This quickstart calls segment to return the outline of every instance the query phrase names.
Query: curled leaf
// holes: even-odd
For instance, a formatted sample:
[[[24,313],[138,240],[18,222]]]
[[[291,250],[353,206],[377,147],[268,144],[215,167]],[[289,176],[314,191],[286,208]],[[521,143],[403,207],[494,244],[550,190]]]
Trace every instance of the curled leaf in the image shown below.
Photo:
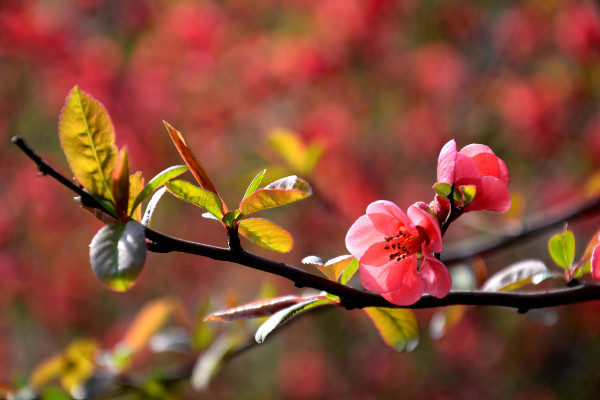
[[[265,169],[260,172],[257,175],[252,181],[246,191],[243,197],[244,198],[248,197],[251,194],[255,192],[261,183],[264,178],[266,173],[266,169]]]
[[[270,316],[281,310],[302,302],[323,299],[327,299],[324,295],[305,296],[290,296],[292,295],[275,298],[258,300],[241,306],[222,311],[220,311],[210,314],[203,319],[206,321],[227,321],[258,318]]]
[[[307,300],[284,309],[277,312],[273,315],[264,323],[260,326],[255,335],[255,340],[259,343],[263,343],[267,336],[276,329],[300,313],[316,307],[325,305],[336,304],[333,300],[326,298]]]
[[[143,219],[141,221],[142,225],[149,227],[151,222],[152,217],[158,203],[168,188],[164,187],[160,189],[153,195],[146,208]]]
[[[510,291],[515,290],[527,284],[532,283],[536,284],[548,278],[555,277],[548,270],[546,266],[542,261],[533,259],[526,259],[510,265],[494,274],[482,285],[482,290],[487,291]]]
[[[116,158],[116,152],[114,130],[109,116],[102,104],[75,86],[69,93],[59,119],[59,135],[62,147],[70,167],[78,181],[93,194],[113,201],[111,186],[111,174]]]
[[[116,291],[126,291],[133,285],[141,272],[145,261],[146,253],[146,246],[144,226],[135,220],[131,220],[126,223],[113,224],[104,226],[94,237],[90,245],[90,260],[93,272],[97,278],[109,288]]]
[[[241,212],[246,215],[259,211],[288,204],[297,201],[304,199],[312,194],[312,190],[308,182],[296,176],[290,176],[278,180],[261,189],[255,191],[242,200],[240,207]]]
[[[339,278],[348,267],[352,261],[353,257],[350,255],[343,255],[330,260],[325,263],[323,263],[322,259],[315,256],[311,256],[305,257],[302,261],[303,264],[309,264],[314,266],[318,269],[328,278],[336,282]]]
[[[256,244],[264,248],[275,251],[284,253],[290,251],[293,245],[293,239],[289,232],[276,224],[268,220],[260,218],[251,218],[239,221],[238,226],[239,233]]]

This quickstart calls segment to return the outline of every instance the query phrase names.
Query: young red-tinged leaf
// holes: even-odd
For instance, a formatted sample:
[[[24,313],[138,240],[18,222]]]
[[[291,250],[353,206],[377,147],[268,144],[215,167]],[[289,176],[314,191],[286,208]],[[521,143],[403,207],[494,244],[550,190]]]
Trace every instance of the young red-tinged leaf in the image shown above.
[[[314,266],[320,271],[329,279],[333,281],[337,281],[350,264],[353,258],[351,255],[343,255],[330,260],[325,263],[318,257],[312,256],[305,257],[302,261],[303,264],[309,264]]]
[[[293,239],[290,233],[276,224],[268,220],[260,218],[249,218],[238,222],[238,232],[251,241],[260,246],[267,249],[283,253],[289,252],[293,245]]]
[[[104,226],[94,237],[90,246],[90,260],[93,272],[98,279],[108,287],[113,290],[122,292],[128,290],[135,282],[142,270],[146,255],[146,246],[144,226],[135,220],[131,220],[126,223],[113,224]]]
[[[352,258],[348,266],[344,271],[341,277],[340,283],[343,285],[347,285],[348,282],[358,270],[359,268],[359,263],[358,259],[354,258]]]
[[[409,309],[395,309],[375,307],[368,307],[363,309],[367,314],[374,324],[385,343],[398,351],[407,352],[414,350],[419,342],[418,322],[413,311]]]
[[[517,262],[506,267],[492,275],[482,286],[482,291],[512,291],[530,283],[537,284],[547,279],[557,277],[550,272],[542,261],[533,259],[528,259]]]
[[[115,163],[117,151],[114,142],[114,130],[109,115],[101,104],[76,86],[69,93],[59,119],[59,135],[62,147],[70,167],[78,181],[93,194],[109,200],[113,200],[111,186],[111,172]]]
[[[164,120],[163,122],[169,133],[171,138],[180,154],[194,176],[202,188],[215,194],[218,196],[218,192],[210,180],[206,172],[187,144],[181,133],[175,129]],[[223,203],[222,214],[224,214],[228,211]]]
[[[148,183],[136,196],[131,208],[136,207],[141,204],[143,200],[156,190],[167,182],[175,178],[188,170],[187,166],[179,165],[170,167],[164,170],[158,174],[153,178]]]
[[[211,380],[218,372],[227,356],[244,344],[244,337],[237,332],[230,332],[222,335],[198,358],[193,369],[191,380],[192,386],[196,391],[201,391],[207,388]]]
[[[256,191],[264,178],[266,173],[266,169],[265,169],[260,172],[257,175],[252,181],[246,191],[243,197],[244,199]]]
[[[29,384],[36,389],[59,377],[62,387],[69,392],[75,387],[79,386],[92,376],[95,369],[95,365],[94,358],[98,348],[97,344],[90,339],[81,338],[71,342],[64,351],[47,359],[37,366],[32,373]]]
[[[325,295],[302,296],[290,296],[258,300],[241,306],[226,310],[212,313],[204,318],[205,321],[227,321],[258,318],[270,316],[281,310],[302,302],[323,299],[327,299]]]
[[[334,301],[327,298],[320,298],[302,302],[281,310],[272,315],[267,321],[260,326],[255,335],[255,340],[259,343],[263,343],[269,334],[289,320],[300,313],[319,306],[338,304]]]
[[[262,210],[280,206],[306,198],[312,194],[312,190],[308,182],[296,176],[290,176],[278,180],[261,189],[255,191],[247,197],[242,200],[240,207],[242,214],[247,215]]]
[[[142,191],[144,186],[144,179],[141,172],[138,171],[134,174],[130,175],[129,180],[129,193],[128,214],[131,218],[137,221],[141,221],[142,214],[141,213],[141,204],[135,204],[135,200],[139,195]]]
[[[116,209],[121,221],[127,221],[130,190],[129,161],[126,148],[123,148],[119,153],[112,172],[112,193]]]
[[[149,227],[151,223],[152,216],[160,200],[164,194],[167,190],[167,187],[163,187],[153,194],[151,199],[148,203],[145,210],[144,215],[141,221],[142,225]]]
[[[172,298],[164,297],[152,301],[146,304],[138,313],[133,321],[129,326],[122,341],[119,345],[124,345],[132,352],[136,352],[145,347],[151,337],[160,330],[172,314],[174,309],[174,302]]]
[[[433,315],[430,321],[429,328],[429,334],[432,339],[436,340],[441,338],[454,326],[462,319],[465,314],[468,307],[463,305],[457,305],[455,306],[450,306],[437,310]]]
[[[317,143],[312,143],[306,146],[297,133],[287,130],[278,128],[271,131],[268,137],[267,142],[286,162],[291,168],[299,173],[308,175],[312,172],[316,164],[320,158],[323,152],[323,146]]]
[[[186,181],[180,180],[173,180],[165,184],[170,193],[183,200],[203,208],[212,214],[220,221],[223,217],[222,210],[223,208],[221,200],[217,194],[194,185]]]
[[[569,269],[573,262],[575,254],[575,241],[573,233],[567,229],[564,233],[555,235],[551,238],[548,245],[550,254],[556,264],[565,269]]]

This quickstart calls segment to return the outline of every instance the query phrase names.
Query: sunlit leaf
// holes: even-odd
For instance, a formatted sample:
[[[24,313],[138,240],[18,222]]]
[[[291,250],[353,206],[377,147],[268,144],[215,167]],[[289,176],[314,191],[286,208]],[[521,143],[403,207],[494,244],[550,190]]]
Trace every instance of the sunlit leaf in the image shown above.
[[[210,180],[206,172],[187,144],[182,134],[165,121],[163,122],[169,133],[175,145],[181,156],[200,185],[204,189],[218,195],[218,192]],[[220,212],[225,213],[227,209],[222,209]]]
[[[133,285],[141,272],[145,261],[146,253],[146,246],[144,226],[137,221],[131,220],[126,223],[113,224],[104,226],[94,237],[90,246],[90,260],[93,272],[99,280],[112,290],[119,291],[125,291]]]
[[[353,258],[348,266],[343,273],[341,277],[340,283],[346,286],[348,282],[353,276],[359,268],[359,263],[358,259],[354,258]]]
[[[194,185],[186,181],[180,180],[173,180],[165,184],[170,193],[183,200],[203,208],[212,214],[220,221],[223,217],[221,200],[217,194]]]
[[[472,202],[476,195],[476,186],[474,185],[467,185],[463,186],[460,186],[460,190],[462,195],[462,199],[461,203],[463,207],[465,207]]]
[[[551,238],[548,245],[550,254],[555,263],[561,267],[566,269],[570,268],[573,262],[575,253],[575,241],[573,233],[567,229],[564,233],[555,235]]]
[[[525,285],[532,283],[536,284],[546,279],[554,277],[548,270],[546,266],[542,261],[533,259],[528,259],[517,262],[506,267],[492,275],[482,286],[482,290],[487,291],[510,291],[515,290]]]
[[[266,209],[280,206],[306,198],[312,194],[312,190],[309,184],[304,180],[295,176],[290,176],[276,181],[261,189],[255,191],[247,197],[243,199],[240,205],[241,212],[245,215]]]
[[[207,388],[211,380],[220,369],[226,357],[238,348],[243,344],[243,339],[241,335],[237,333],[227,333],[218,338],[197,360],[193,370],[191,380],[192,386],[196,391],[201,391]]]
[[[127,152],[124,147],[119,153],[116,162],[112,171],[112,194],[117,212],[122,221],[126,221],[129,202],[130,189],[129,160]]]
[[[173,312],[173,300],[167,297],[163,297],[152,301],[145,305],[138,313],[133,321],[128,328],[121,343],[122,345],[126,345],[132,352],[137,352],[147,344],[150,339],[166,322]]]
[[[337,281],[344,271],[345,271],[352,261],[353,257],[350,255],[343,255],[330,260],[325,263],[318,257],[312,256],[305,257],[302,261],[303,264],[309,264],[314,266],[320,271],[328,278],[333,281]]]
[[[61,113],[59,123],[59,135],[62,147],[72,171],[79,182],[92,193],[106,199],[113,200],[111,186],[111,172],[116,160],[116,148],[114,144],[114,130],[110,118],[103,105],[75,86],[70,92]]]
[[[443,182],[439,182],[435,184],[434,183],[433,188],[438,195],[445,199],[447,199],[450,194],[453,185]],[[456,188],[453,192],[453,199],[456,204],[460,204],[462,201],[462,195]]]
[[[298,134],[288,130],[278,128],[271,131],[268,137],[267,142],[286,162],[290,167],[299,173],[304,174],[310,174],[323,153],[323,146],[317,143],[311,143],[307,147]]]
[[[429,334],[431,338],[436,340],[442,337],[454,326],[460,321],[465,314],[468,307],[463,305],[456,305],[442,308],[435,311],[430,321],[429,328]]]
[[[287,231],[276,224],[268,220],[260,218],[251,218],[239,221],[238,225],[239,233],[256,244],[264,248],[275,251],[284,253],[290,251],[293,245],[293,238]]]
[[[363,309],[367,314],[374,324],[385,343],[398,351],[407,352],[414,350],[419,342],[419,333],[417,320],[413,311],[409,309],[397,309],[374,307],[368,307]]]
[[[150,226],[152,217],[157,206],[159,201],[167,190],[167,187],[163,187],[153,194],[151,199],[148,203],[145,211],[144,216],[141,222],[143,226]]]
[[[67,393],[61,388],[57,386],[49,386],[43,388],[40,394],[41,400],[72,400],[71,396]]]
[[[246,191],[243,197],[244,198],[248,197],[248,196],[256,191],[264,178],[266,173],[266,169],[265,169],[260,172],[257,175],[252,181]]]
[[[135,220],[140,221],[142,216],[141,211],[141,204],[134,204],[135,200],[142,190],[144,186],[144,179],[141,172],[139,171],[129,176],[130,182],[129,187],[130,195],[129,193],[128,215]]]
[[[322,298],[318,299],[315,299],[302,302],[281,310],[272,315],[267,321],[260,326],[255,335],[255,340],[259,343],[263,343],[268,335],[274,330],[300,313],[319,306],[335,304],[335,302],[327,298]]]
[[[223,221],[227,226],[231,227],[235,227],[235,222],[240,215],[242,213],[238,210],[234,210],[236,211],[231,211],[224,215],[222,219],[222,223]]]
[[[133,203],[133,207],[137,207],[142,201],[158,188],[163,185],[167,182],[175,178],[188,170],[188,166],[179,165],[170,167],[164,170],[151,179],[141,192],[136,196]]]
[[[282,297],[258,300],[241,306],[226,310],[212,313],[204,318],[205,321],[226,321],[258,318],[270,316],[283,309],[302,302],[323,299],[327,298],[322,295],[314,295],[312,296],[286,296]]]

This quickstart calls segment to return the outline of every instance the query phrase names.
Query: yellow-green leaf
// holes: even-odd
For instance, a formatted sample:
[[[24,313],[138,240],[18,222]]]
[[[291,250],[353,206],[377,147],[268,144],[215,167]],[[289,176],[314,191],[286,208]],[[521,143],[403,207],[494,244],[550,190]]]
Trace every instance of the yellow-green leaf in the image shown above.
[[[290,251],[293,245],[293,238],[287,231],[276,224],[268,220],[260,218],[251,218],[240,221],[238,227],[240,235],[241,234],[256,244],[267,249],[284,253]]]
[[[306,257],[301,262],[305,264],[310,264],[316,267],[320,271],[328,278],[333,281],[337,281],[339,278],[350,264],[354,258],[350,255],[343,255],[330,260],[325,263],[318,257],[314,256],[310,256]]]
[[[299,173],[308,175],[312,172],[316,164],[320,158],[323,152],[323,146],[314,142],[307,146],[301,139],[299,135],[292,131],[280,128],[276,128],[271,131],[268,136],[268,143],[286,162],[293,170]]]
[[[59,120],[59,135],[62,147],[72,171],[79,182],[92,193],[106,199],[112,200],[111,181],[111,174],[116,158],[116,148],[114,144],[114,130],[109,116],[102,104],[75,86],[68,95]]]
[[[134,198],[133,204],[130,208],[139,206],[145,198],[149,196],[153,192],[161,186],[185,172],[190,168],[186,167],[188,166],[178,165],[167,168],[151,179],[149,183],[144,187],[137,192],[132,198]]]
[[[170,193],[183,200],[189,202],[205,209],[220,220],[223,218],[222,209],[222,202],[218,195],[215,193],[194,185],[186,181],[180,180],[174,180],[165,184]]]
[[[128,213],[134,220],[141,221],[141,207],[140,203],[135,203],[138,197],[141,193],[144,186],[144,179],[141,172],[139,171],[129,177],[130,181],[129,188],[130,192],[129,196]]]
[[[567,229],[564,233],[555,235],[551,238],[548,245],[550,254],[552,258],[556,263],[556,264],[565,269],[569,269],[573,263],[575,252],[575,241],[573,233]]]
[[[292,296],[290,295],[281,297],[264,299],[257,300],[240,306],[225,310],[212,313],[205,317],[203,321],[227,321],[258,318],[270,316],[281,310],[302,302],[318,300],[328,300],[326,296],[321,295],[305,296]]]
[[[288,176],[288,177],[280,179],[272,183],[261,189],[255,191],[242,200],[240,207],[242,214],[247,215],[262,210],[280,206],[306,198],[312,194],[312,190],[308,182],[296,176]]]
[[[419,339],[418,323],[413,311],[409,309],[397,309],[374,307],[363,308],[374,324],[385,343],[398,351],[409,352],[413,350],[417,346]]]

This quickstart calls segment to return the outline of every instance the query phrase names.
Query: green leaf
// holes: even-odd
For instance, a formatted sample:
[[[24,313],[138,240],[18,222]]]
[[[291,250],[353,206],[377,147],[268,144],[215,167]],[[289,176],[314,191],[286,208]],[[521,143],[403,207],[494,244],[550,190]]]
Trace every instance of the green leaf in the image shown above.
[[[290,296],[281,297],[257,300],[237,307],[222,311],[215,312],[205,317],[204,321],[227,321],[260,318],[270,316],[281,310],[302,302],[317,300],[324,300],[328,298],[324,295],[304,296]]]
[[[354,258],[350,255],[343,255],[330,260],[325,263],[323,263],[322,259],[315,256],[311,256],[305,257],[302,261],[303,264],[309,264],[314,266],[320,271],[329,279],[333,281],[337,281],[342,274],[348,267],[351,263]]]
[[[102,104],[75,86],[69,93],[59,119],[59,134],[61,145],[71,169],[78,181],[93,194],[106,199],[113,200],[111,188],[111,173],[116,160],[117,151],[114,142],[114,130],[109,116]]]
[[[245,339],[237,332],[230,332],[222,335],[197,359],[192,373],[191,380],[192,386],[196,391],[201,391],[207,388],[211,380],[218,373],[226,357],[242,345]]]
[[[264,248],[275,251],[284,253],[290,251],[293,245],[293,238],[287,231],[276,224],[268,220],[260,218],[249,218],[238,222],[238,227],[239,233],[256,244]]]
[[[240,215],[242,213],[238,210],[234,210],[227,213],[223,216],[222,220],[226,225],[230,227],[234,227],[235,226],[235,222]]]
[[[268,185],[264,188],[255,191],[242,200],[240,204],[240,210],[245,216],[255,212],[271,208],[280,206],[306,198],[312,194],[312,190],[308,182],[296,176],[290,176],[276,181]]]
[[[554,277],[550,272],[542,261],[533,259],[528,259],[517,262],[502,269],[491,276],[482,286],[482,291],[512,291],[531,283],[537,284],[546,279]]]
[[[575,240],[572,232],[567,229],[564,233],[553,236],[549,242],[549,251],[552,258],[556,264],[565,269],[569,269],[573,263],[575,252]]]
[[[93,272],[98,279],[108,287],[113,290],[122,292],[128,290],[135,282],[142,270],[146,255],[146,246],[144,226],[135,220],[131,220],[126,223],[113,224],[104,226],[94,237],[90,245],[90,260]]]
[[[419,339],[418,322],[412,310],[408,309],[395,309],[375,307],[368,307],[363,309],[367,314],[374,324],[385,343],[398,351],[407,352],[414,350],[418,343]]]
[[[358,259],[354,258],[353,258],[348,266],[342,275],[340,282],[341,284],[346,285],[359,268],[359,263]]]
[[[267,140],[270,147],[276,151],[286,162],[290,167],[299,173],[304,174],[310,174],[323,153],[323,145],[316,143],[312,143],[307,147],[298,134],[289,130],[278,128],[270,132]]]
[[[243,197],[244,199],[257,190],[260,184],[264,178],[266,173],[266,169],[264,169],[253,179],[246,191]]]
[[[185,172],[190,168],[184,165],[179,165],[170,167],[164,170],[151,179],[141,192],[137,195],[135,199],[131,208],[135,208],[147,197],[157,189],[164,184]]]
[[[472,202],[476,195],[476,186],[474,185],[467,185],[463,186],[460,186],[460,190],[462,194],[462,206],[465,207]]]
[[[180,180],[174,180],[165,184],[170,193],[183,200],[203,208],[220,220],[223,218],[221,200],[217,194],[194,185],[186,181]]]
[[[264,323],[260,326],[255,335],[255,340],[259,343],[263,343],[268,335],[274,330],[288,321],[293,317],[300,313],[313,308],[330,304],[336,304],[331,299],[323,299],[309,300],[294,305],[279,311],[273,315]]]

